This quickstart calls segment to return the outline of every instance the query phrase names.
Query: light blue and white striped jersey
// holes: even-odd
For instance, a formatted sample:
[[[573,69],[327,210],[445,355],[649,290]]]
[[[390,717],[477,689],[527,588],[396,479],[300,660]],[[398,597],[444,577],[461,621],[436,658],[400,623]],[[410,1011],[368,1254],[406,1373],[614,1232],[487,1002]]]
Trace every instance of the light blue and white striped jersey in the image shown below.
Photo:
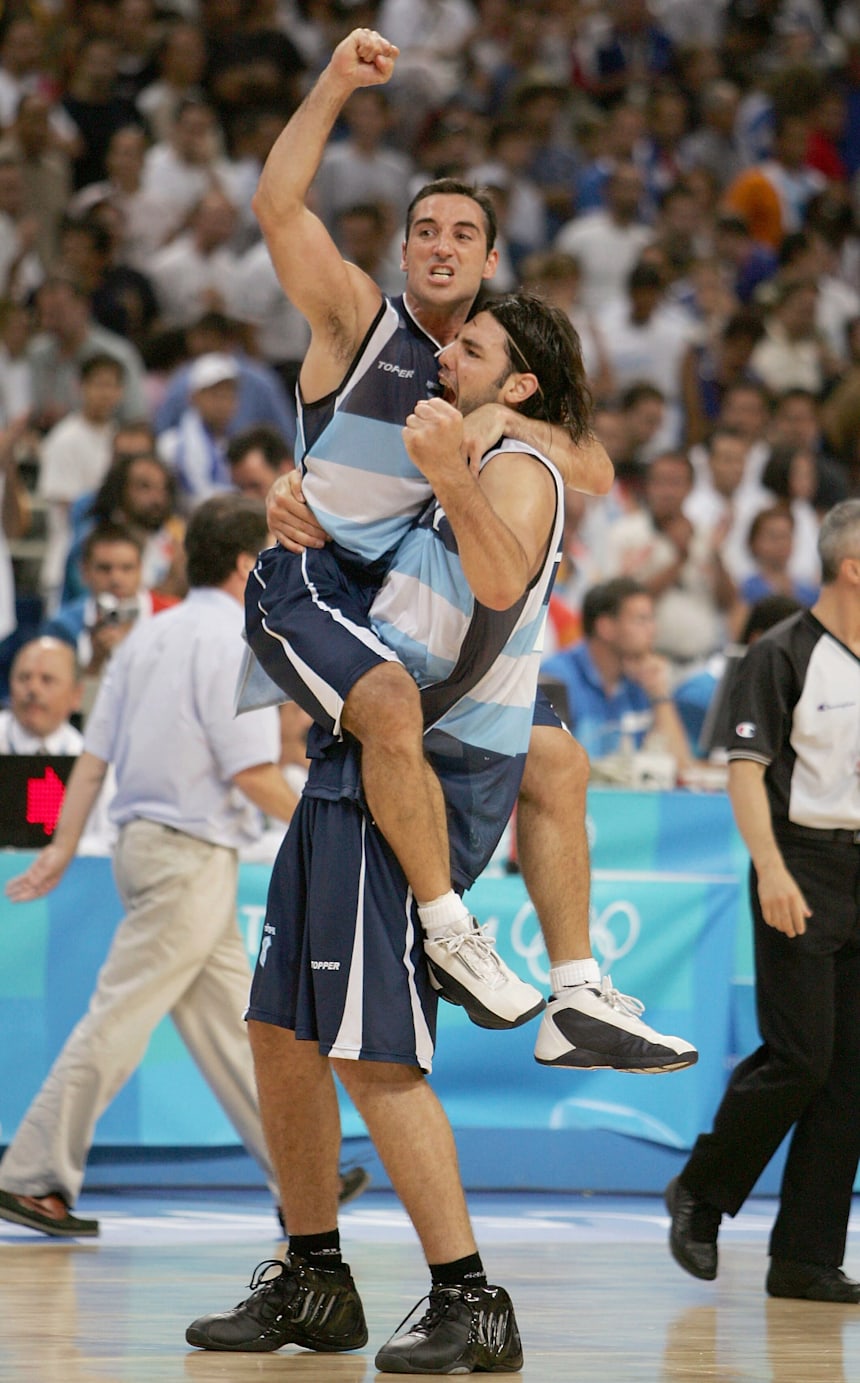
[[[407,417],[418,401],[438,394],[437,359],[440,345],[422,330],[401,298],[385,298],[341,386],[326,397],[307,405],[299,392],[297,453],[303,474],[302,491],[318,521],[340,547],[368,562],[376,561],[398,544],[432,496],[429,484],[407,456],[401,434]]]
[[[374,630],[397,654],[421,688],[433,688],[424,697],[426,726],[490,754],[516,755],[527,752],[550,591],[559,560],[564,514],[562,477],[548,458],[530,446],[506,439],[484,457],[482,465],[506,452],[532,454],[550,470],[556,486],[556,509],[542,567],[521,598],[510,610],[498,612],[479,605],[467,584],[451,526],[441,507],[434,503],[399,545],[370,613]]]

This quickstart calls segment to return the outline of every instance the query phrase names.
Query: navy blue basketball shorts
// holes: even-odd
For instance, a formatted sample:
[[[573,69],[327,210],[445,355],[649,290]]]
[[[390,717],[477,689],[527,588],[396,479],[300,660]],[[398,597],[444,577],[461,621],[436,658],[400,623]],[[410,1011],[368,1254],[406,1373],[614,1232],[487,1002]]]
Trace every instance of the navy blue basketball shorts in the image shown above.
[[[367,671],[384,662],[398,662],[397,655],[380,640],[370,626],[369,611],[383,572],[348,562],[330,543],[322,549],[308,549],[297,555],[277,546],[264,550],[248,580],[245,599],[246,633],[250,646],[268,676],[324,730],[340,739],[342,707],[351,688]]]
[[[321,1054],[341,1058],[403,1063],[430,1072],[435,1043],[437,995],[430,984],[423,948],[423,938],[412,893],[392,852],[360,806],[349,800],[334,801],[302,796],[276,860],[270,884],[264,928],[246,1017],[292,1030],[299,1039],[317,1041]]]

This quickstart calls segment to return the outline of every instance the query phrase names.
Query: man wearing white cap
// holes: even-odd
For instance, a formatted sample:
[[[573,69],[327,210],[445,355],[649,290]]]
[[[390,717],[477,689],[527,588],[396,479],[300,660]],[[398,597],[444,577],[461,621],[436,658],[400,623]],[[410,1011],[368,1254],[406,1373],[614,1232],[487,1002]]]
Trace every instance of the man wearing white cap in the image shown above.
[[[158,440],[158,451],[162,458],[174,471],[189,508],[220,490],[232,488],[226,450],[238,402],[238,365],[231,355],[212,352],[198,357],[192,364],[189,374],[189,405],[184,409],[177,426],[161,434]]]

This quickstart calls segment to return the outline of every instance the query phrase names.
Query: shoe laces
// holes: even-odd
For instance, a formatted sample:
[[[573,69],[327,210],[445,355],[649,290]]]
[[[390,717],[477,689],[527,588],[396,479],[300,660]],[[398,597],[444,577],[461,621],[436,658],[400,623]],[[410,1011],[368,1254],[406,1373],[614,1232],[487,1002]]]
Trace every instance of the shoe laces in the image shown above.
[[[298,1292],[298,1280],[302,1270],[288,1259],[264,1260],[253,1271],[249,1286],[256,1299],[256,1304],[265,1314],[272,1310],[279,1314]]]
[[[645,1005],[638,999],[633,996],[622,994],[612,985],[611,976],[608,974],[603,976],[598,994],[600,998],[615,1010],[633,1017],[640,1017],[645,1009]]]
[[[446,1317],[454,1305],[462,1299],[464,1292],[462,1288],[452,1286],[433,1289],[413,1306],[395,1330],[394,1335],[398,1334],[425,1300],[429,1303],[427,1309],[409,1333],[419,1333],[427,1335]]]
[[[463,962],[480,978],[491,985],[496,986],[504,983],[505,976],[501,961],[495,948],[495,941],[488,929],[488,924],[480,925],[473,918],[470,930],[463,932],[447,932],[435,939],[452,955],[460,955]]]

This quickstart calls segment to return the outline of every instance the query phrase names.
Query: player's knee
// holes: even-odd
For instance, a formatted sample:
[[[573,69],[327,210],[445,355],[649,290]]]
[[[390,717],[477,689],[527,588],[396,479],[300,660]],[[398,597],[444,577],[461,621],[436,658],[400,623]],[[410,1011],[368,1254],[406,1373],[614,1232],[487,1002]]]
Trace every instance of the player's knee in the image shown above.
[[[394,754],[420,749],[423,725],[419,690],[412,678],[401,665],[392,663],[377,667],[360,679],[349,693],[344,707],[343,726],[360,741],[365,748],[378,748]]]
[[[522,795],[530,800],[551,803],[569,802],[573,798],[584,799],[589,777],[589,758],[583,747],[564,730],[538,726],[533,732],[530,740],[522,786]]]

